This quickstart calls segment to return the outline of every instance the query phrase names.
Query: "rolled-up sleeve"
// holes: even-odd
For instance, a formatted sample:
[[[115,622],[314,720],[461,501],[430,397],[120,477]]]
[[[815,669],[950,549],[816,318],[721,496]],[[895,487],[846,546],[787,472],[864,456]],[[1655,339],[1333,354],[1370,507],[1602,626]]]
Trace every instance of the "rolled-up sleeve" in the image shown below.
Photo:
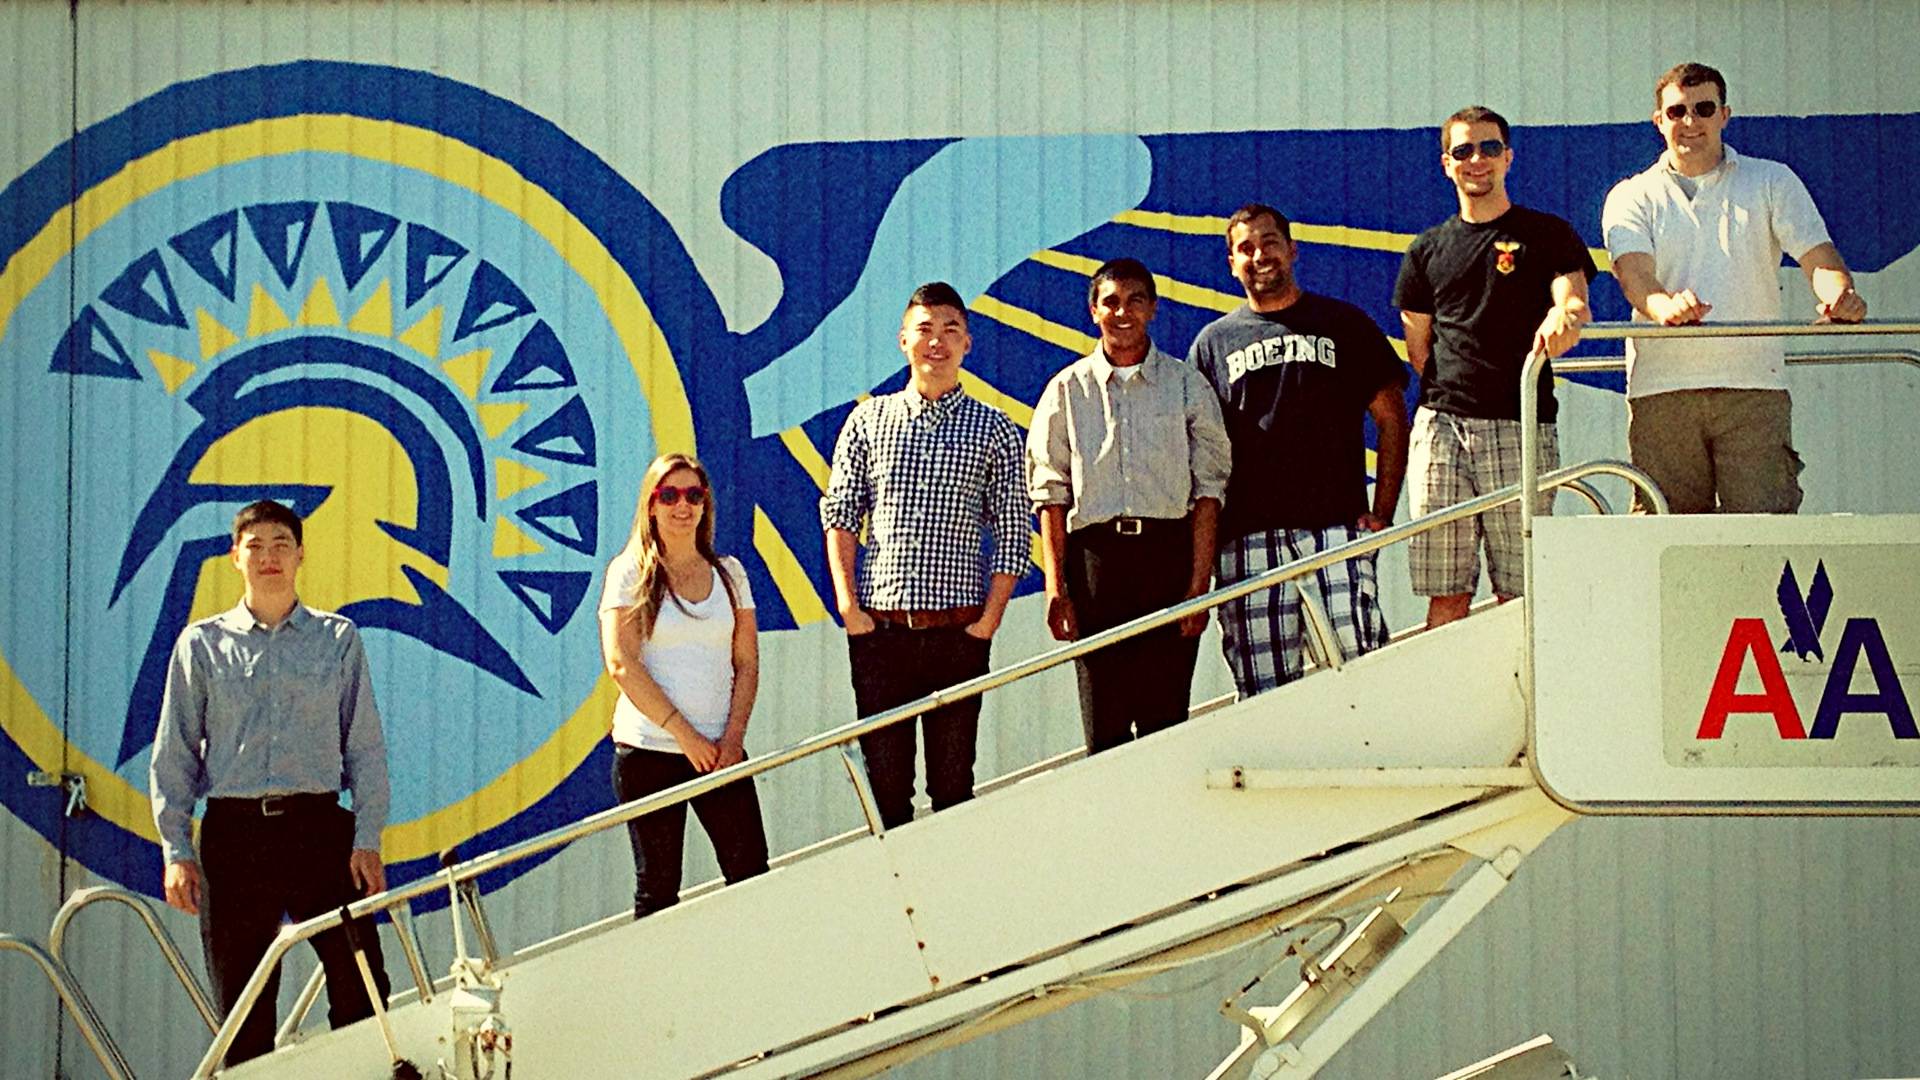
[[[1218,398],[1207,379],[1197,371],[1188,368],[1185,383],[1186,413],[1192,492],[1192,499],[1211,498],[1223,505],[1231,468],[1231,448]]]
[[[1035,506],[1072,505],[1072,462],[1069,417],[1065,404],[1066,386],[1063,376],[1057,376],[1048,385],[1036,407],[1026,440],[1026,477],[1028,498]]]
[[[858,534],[870,508],[871,496],[867,473],[867,447],[863,421],[866,409],[871,408],[871,402],[864,402],[850,414],[840,433],[833,454],[827,488],[820,501],[820,513],[823,530],[840,529]]]
[[[384,738],[373,692],[369,665],[357,631],[349,626],[346,631],[346,646],[340,706],[340,730],[344,787],[351,792],[355,819],[354,849],[379,852],[390,805],[389,775]]]
[[[206,672],[194,670],[192,643],[184,636],[177,642],[169,662],[149,768],[150,797],[165,862],[193,861],[192,816],[194,805],[205,792],[207,784],[203,746],[206,728]]]
[[[991,473],[988,486],[986,511],[991,523],[993,550],[990,566],[992,573],[1023,577],[1031,567],[1030,508],[1022,481],[1022,441],[1012,422],[1002,418],[996,428],[989,454]]]

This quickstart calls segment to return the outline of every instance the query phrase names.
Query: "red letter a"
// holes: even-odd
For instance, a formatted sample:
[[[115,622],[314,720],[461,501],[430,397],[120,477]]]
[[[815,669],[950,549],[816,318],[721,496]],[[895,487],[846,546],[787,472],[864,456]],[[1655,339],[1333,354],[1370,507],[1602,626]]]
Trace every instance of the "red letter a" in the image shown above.
[[[1805,731],[1795,703],[1789,692],[1778,658],[1774,655],[1765,622],[1756,618],[1735,619],[1729,634],[1709,698],[1698,729],[1697,739],[1721,739],[1728,716],[1734,713],[1769,713],[1773,715],[1781,739],[1805,739]],[[1764,691],[1758,694],[1739,694],[1736,689],[1746,656],[1751,653]]]

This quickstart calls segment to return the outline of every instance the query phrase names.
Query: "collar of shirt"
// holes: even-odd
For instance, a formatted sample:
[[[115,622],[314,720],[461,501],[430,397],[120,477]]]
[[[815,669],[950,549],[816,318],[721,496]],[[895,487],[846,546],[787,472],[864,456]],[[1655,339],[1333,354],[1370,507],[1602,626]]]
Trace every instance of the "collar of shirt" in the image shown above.
[[[1686,177],[1674,166],[1671,150],[1663,151],[1657,163],[1658,169],[1675,178],[1682,178],[1701,186],[1730,176],[1736,169],[1739,156],[1731,145],[1722,143],[1723,159],[1712,169],[1698,176]]]
[[[1096,376],[1103,385],[1110,383],[1119,367],[1108,359],[1103,345],[1096,348],[1090,355]],[[1159,361],[1168,359],[1157,346],[1150,342],[1147,356],[1136,366],[1139,370],[1139,378],[1146,381],[1154,381],[1156,369]]]
[[[958,385],[937,398],[927,399],[910,385],[900,392],[909,418],[917,419],[923,416],[936,423],[953,414],[967,396],[963,386]]]
[[[275,629],[258,619],[242,599],[238,604],[220,617],[221,624],[235,633],[250,633],[256,629],[271,632]],[[278,625],[297,630],[311,617],[306,607],[297,600],[287,617]]]

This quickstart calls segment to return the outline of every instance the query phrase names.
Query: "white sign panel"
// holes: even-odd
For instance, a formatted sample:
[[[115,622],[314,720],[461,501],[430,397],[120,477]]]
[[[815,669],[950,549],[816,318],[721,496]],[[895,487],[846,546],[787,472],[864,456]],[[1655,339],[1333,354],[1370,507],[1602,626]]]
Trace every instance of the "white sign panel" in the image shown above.
[[[1660,564],[1662,680],[1667,763],[1683,767],[1920,766],[1920,744],[1909,689],[1920,690],[1920,545],[1862,545],[1674,547],[1662,552]]]
[[[1593,811],[1920,810],[1920,735],[1913,706],[1920,697],[1920,520],[1910,516],[1702,517],[1542,519],[1536,531],[1534,759],[1544,785],[1567,804]]]

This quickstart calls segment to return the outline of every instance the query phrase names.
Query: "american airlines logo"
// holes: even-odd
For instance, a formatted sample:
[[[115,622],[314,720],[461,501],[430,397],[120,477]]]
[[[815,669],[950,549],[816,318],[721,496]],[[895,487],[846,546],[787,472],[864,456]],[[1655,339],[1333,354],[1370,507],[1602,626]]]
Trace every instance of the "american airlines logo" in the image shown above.
[[[1911,705],[1878,617],[1848,616],[1841,629],[1817,699],[1806,702],[1813,705],[1811,728],[1804,723],[1802,703],[1792,692],[1780,655],[1794,654],[1795,675],[1818,675],[1818,666],[1827,662],[1823,639],[1836,594],[1823,559],[1818,561],[1804,593],[1790,558],[1783,566],[1776,592],[1786,637],[1776,652],[1768,622],[1759,616],[1732,619],[1695,737],[1700,741],[1726,738],[1729,722],[1750,722],[1750,718],[1769,718],[1779,740],[1834,740],[1843,719],[1854,717],[1857,724],[1878,718],[1897,740],[1920,739]],[[1741,690],[1743,680],[1760,684],[1757,692]]]

